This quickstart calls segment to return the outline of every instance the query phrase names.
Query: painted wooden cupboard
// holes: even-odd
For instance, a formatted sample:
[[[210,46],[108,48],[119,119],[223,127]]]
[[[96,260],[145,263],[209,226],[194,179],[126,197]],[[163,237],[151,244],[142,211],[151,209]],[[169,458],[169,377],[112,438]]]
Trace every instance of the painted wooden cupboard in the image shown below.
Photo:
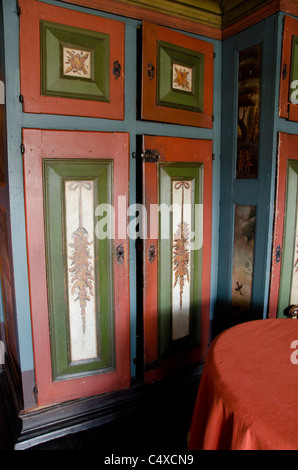
[[[69,425],[78,430],[86,423],[106,421],[141,401],[143,387],[191,370],[197,380],[211,340],[219,331],[236,323],[278,315],[291,303],[295,304],[296,278],[288,273],[296,270],[295,233],[297,223],[296,110],[289,87],[296,78],[296,18],[284,14],[283,6],[261,9],[223,31],[200,25],[194,32],[187,21],[178,30],[161,16],[152,17],[149,10],[127,9],[109,10],[106,3],[50,0],[41,3],[36,0],[9,0],[1,3],[2,27],[0,78],[5,83],[6,101],[1,107],[2,147],[0,162],[1,282],[0,314],[1,336],[5,341],[7,370],[15,381],[13,398],[20,427],[18,447],[28,447],[39,435],[42,440],[58,435]]]

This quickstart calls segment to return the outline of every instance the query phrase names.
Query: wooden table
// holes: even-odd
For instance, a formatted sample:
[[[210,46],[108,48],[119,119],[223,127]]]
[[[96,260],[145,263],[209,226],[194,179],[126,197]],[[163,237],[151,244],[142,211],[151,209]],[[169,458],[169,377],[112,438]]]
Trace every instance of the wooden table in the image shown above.
[[[212,343],[209,349],[196,401],[190,433],[189,450],[205,449],[210,450],[275,450],[298,449],[298,362],[298,321],[293,319],[270,319],[253,321],[233,327],[220,334]]]

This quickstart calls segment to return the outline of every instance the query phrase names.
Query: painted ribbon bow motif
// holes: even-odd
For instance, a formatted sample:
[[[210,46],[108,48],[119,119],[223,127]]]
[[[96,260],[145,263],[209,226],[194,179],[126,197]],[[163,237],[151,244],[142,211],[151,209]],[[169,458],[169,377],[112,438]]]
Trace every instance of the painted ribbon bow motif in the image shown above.
[[[175,189],[182,189],[181,217],[181,221],[179,224],[174,236],[173,253],[173,259],[175,279],[174,280],[174,288],[179,281],[180,297],[180,310],[182,309],[183,297],[183,290],[185,282],[185,278],[189,283],[189,270],[190,254],[189,233],[189,229],[188,225],[184,220],[183,208],[184,204],[184,189],[188,190],[190,187],[190,183],[186,181],[180,181],[174,184]]]
[[[85,333],[86,325],[86,311],[87,301],[90,301],[90,296],[93,296],[93,285],[94,277],[92,272],[94,269],[89,260],[91,258],[89,246],[93,243],[88,241],[88,231],[83,227],[82,218],[82,188],[89,190],[92,188],[91,183],[84,181],[76,181],[70,184],[69,189],[74,191],[79,187],[79,227],[72,233],[73,242],[68,245],[73,249],[72,255],[69,257],[72,261],[69,271],[72,275],[70,282],[72,283],[71,294],[77,296],[74,301],[79,301],[81,312],[83,333]]]

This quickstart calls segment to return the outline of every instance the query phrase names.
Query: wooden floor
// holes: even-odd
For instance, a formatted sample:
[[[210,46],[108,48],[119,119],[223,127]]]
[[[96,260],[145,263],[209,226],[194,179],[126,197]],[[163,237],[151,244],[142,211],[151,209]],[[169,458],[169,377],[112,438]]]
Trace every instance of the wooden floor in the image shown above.
[[[96,450],[103,453],[112,452],[125,452],[129,451],[148,452],[155,450],[174,452],[185,452],[187,448],[187,435],[189,430],[196,392],[196,386],[190,391],[185,394],[171,393],[162,394],[154,398],[151,403],[146,403],[144,409],[132,412],[110,423],[84,431],[68,435],[31,447],[30,450]],[[13,443],[9,434],[5,405],[2,400],[0,404],[0,450],[6,450],[13,449]]]

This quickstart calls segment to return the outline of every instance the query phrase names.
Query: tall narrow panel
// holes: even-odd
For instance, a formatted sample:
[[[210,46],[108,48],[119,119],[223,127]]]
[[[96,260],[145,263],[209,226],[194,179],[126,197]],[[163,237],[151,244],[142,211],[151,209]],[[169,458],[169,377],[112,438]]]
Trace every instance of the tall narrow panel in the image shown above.
[[[246,206],[236,205],[235,210],[234,239],[233,268],[232,285],[232,306],[234,314],[245,314],[249,309],[251,304],[254,255],[255,225],[255,219],[256,211],[254,206]]]
[[[238,120],[237,143],[237,153],[236,178],[257,178],[258,171],[259,135],[260,107],[261,64],[261,45],[257,45],[244,50],[239,53],[239,70],[238,93]]]
[[[298,208],[297,206],[296,213],[296,224],[294,250],[294,256],[292,266],[292,278],[291,287],[290,304],[298,304]]]
[[[172,339],[175,340],[189,335],[190,325],[191,280],[191,271],[190,232],[192,225],[192,208],[191,203],[192,185],[192,181],[182,180],[174,180],[172,183],[172,197],[173,207],[172,230],[173,261],[172,270]]]
[[[178,340],[182,340],[181,346],[182,348],[190,344],[199,344],[200,333],[201,295],[202,267],[202,246],[197,243],[203,228],[202,213],[199,209],[202,202],[202,189],[203,165],[186,163],[182,165],[167,164],[160,166],[160,184],[159,193],[160,215],[160,244],[158,268],[159,272],[159,321],[160,325],[159,332],[160,354],[162,355],[178,347]]]
[[[113,238],[98,236],[98,226],[106,216],[102,208],[114,207],[115,227],[127,224],[129,173],[129,135],[125,133],[23,129],[24,155],[24,176],[28,263],[36,385],[38,392],[36,401],[39,406],[111,392],[129,387],[130,383],[129,260],[128,235],[122,230],[121,239],[117,229],[113,234]],[[120,263],[115,253],[121,244],[123,256]],[[122,204],[120,217],[118,203],[119,198],[126,201]]]
[[[94,236],[94,181],[65,181],[65,188],[66,232],[67,256],[67,263],[68,283],[67,281],[69,313],[71,356],[72,361],[92,358],[97,357],[96,312],[96,303],[94,293],[94,268],[95,254],[94,245],[95,241]],[[83,209],[88,207],[88,211]]]
[[[82,373],[90,370],[114,367],[114,322],[111,266],[112,262],[111,241],[107,239],[99,240],[95,235],[95,208],[100,204],[107,204],[111,202],[112,194],[111,182],[112,174],[112,163],[103,161],[95,162],[84,160],[71,162],[62,159],[58,161],[44,160],[45,202],[49,306],[50,319],[53,373],[54,378],[75,373]],[[79,175],[89,179],[77,179]]]
[[[298,136],[284,133],[279,133],[279,137],[276,198],[275,204],[276,208],[275,213],[274,236],[273,241],[269,312],[269,317],[273,318],[278,317],[284,319],[290,305],[298,305],[298,213]]]
[[[281,268],[279,292],[278,303],[278,316],[283,317],[287,308],[291,305],[298,304],[298,218],[297,214],[298,200],[298,163],[294,160],[288,160],[287,171],[285,197],[285,207],[283,228],[284,230],[281,252]]]
[[[208,349],[210,317],[210,285],[212,214],[212,141],[174,137],[158,136],[143,136],[143,146],[145,153],[143,164],[143,202],[146,208],[145,219],[150,226],[150,237],[144,240],[143,258],[144,262],[143,279],[144,345],[145,383],[150,383],[180,371],[203,360]],[[154,149],[157,158],[152,159],[152,151],[147,149]]]

